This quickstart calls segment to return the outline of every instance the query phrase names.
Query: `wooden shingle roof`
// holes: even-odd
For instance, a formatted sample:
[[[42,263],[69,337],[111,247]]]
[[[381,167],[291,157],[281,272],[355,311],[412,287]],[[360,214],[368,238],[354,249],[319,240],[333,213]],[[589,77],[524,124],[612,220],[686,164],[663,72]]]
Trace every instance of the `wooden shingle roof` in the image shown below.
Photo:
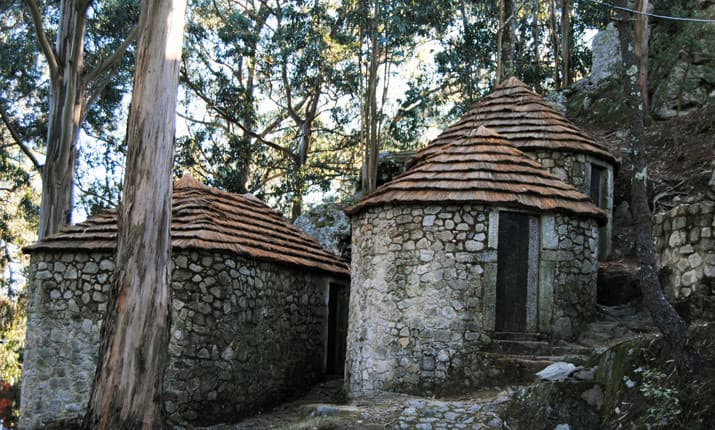
[[[174,183],[171,235],[173,250],[189,250],[224,251],[247,257],[305,268],[318,270],[343,276],[349,276],[349,265],[343,258],[334,255],[322,247],[317,240],[307,235],[288,222],[277,212],[252,195],[243,195],[222,191],[203,184],[189,175]],[[24,252],[74,250],[114,250],[117,231],[117,210],[108,210],[90,218],[81,223],[64,227],[61,231],[25,248]]]
[[[552,108],[545,100],[517,78],[511,77],[496,86],[493,92],[485,97],[456,122],[450,126],[426,147],[419,151],[407,166],[415,164],[421,159],[433,152],[439,147],[465,135],[471,130],[483,125],[496,131],[505,137],[514,145],[523,150],[548,149],[584,153],[597,157],[611,164],[616,164],[616,159],[610,152],[564,116]]]
[[[347,214],[354,214],[369,207],[391,204],[423,203],[428,204],[478,203],[518,208],[543,212],[565,212],[576,215],[596,218],[601,224],[606,222],[606,213],[593,204],[587,196],[551,174],[539,163],[533,160],[495,131],[482,126],[436,148],[428,155],[422,158],[405,172],[367,195],[356,204],[346,209]]]

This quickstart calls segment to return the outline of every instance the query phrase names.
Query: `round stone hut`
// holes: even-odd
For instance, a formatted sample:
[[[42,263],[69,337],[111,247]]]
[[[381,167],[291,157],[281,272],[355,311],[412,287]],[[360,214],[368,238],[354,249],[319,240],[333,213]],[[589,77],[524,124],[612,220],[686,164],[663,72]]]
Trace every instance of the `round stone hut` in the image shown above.
[[[169,361],[165,372],[164,405],[171,423],[192,427],[234,422],[271,405],[317,381],[322,373],[343,373],[347,309],[348,265],[253,196],[228,193],[204,185],[189,176],[175,182],[172,212],[172,304]],[[27,334],[22,391],[21,428],[29,429],[44,428],[53,423],[77,420],[84,414],[96,366],[101,322],[107,309],[107,296],[113,281],[117,213],[109,210],[25,248],[31,256]]]
[[[362,396],[381,390],[424,394],[456,391],[481,385],[486,365],[475,354],[490,344],[496,335],[518,333],[544,334],[553,339],[571,339],[595,310],[597,263],[597,226],[606,222],[605,212],[594,205],[587,195],[564,183],[497,133],[483,127],[452,134],[451,143],[443,142],[401,174],[346,210],[352,217],[352,268],[346,385],[350,396]]]
[[[538,161],[553,175],[591,197],[595,204],[605,211],[609,220],[599,234],[599,257],[604,260],[610,252],[612,227],[614,172],[617,165],[616,158],[602,145],[556,110],[540,95],[534,92],[517,78],[510,77],[495,87],[494,91],[472,107],[462,118],[448,128],[429,145],[421,150],[408,166],[413,164],[463,133],[482,125],[495,130],[530,157]]]

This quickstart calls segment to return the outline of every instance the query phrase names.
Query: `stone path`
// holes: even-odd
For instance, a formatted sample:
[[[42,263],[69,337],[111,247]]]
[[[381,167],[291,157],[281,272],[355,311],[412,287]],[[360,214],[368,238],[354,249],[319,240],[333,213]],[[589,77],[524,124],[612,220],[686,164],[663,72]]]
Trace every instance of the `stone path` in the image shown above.
[[[332,380],[321,383],[309,391],[305,396],[282,405],[267,413],[246,419],[238,424],[207,427],[201,430],[247,430],[251,429],[300,430],[342,429],[355,430],[413,429],[418,430],[479,429],[507,429],[497,412],[498,407],[509,400],[514,391],[512,388],[502,389],[486,389],[457,398],[437,400],[395,393],[383,393],[372,398],[346,402],[342,395],[342,380]]]
[[[648,312],[642,306],[634,304],[627,304],[616,306],[606,306],[598,305],[598,315],[597,319],[589,324],[582,332],[578,339],[578,343],[584,346],[596,348],[601,348],[610,344],[615,341],[645,333],[657,331]]]
[[[273,410],[247,419],[238,424],[208,427],[202,430],[259,430],[264,429],[287,430],[325,430],[329,429],[362,430],[383,430],[388,429],[411,430],[448,430],[455,429],[474,430],[509,429],[509,425],[499,415],[499,409],[509,401],[520,386],[496,387],[480,390],[456,398],[433,399],[394,393],[383,393],[372,398],[348,402],[345,398],[341,380],[333,379],[317,385],[299,398],[281,405]],[[577,344],[553,346],[567,350],[575,347],[595,350],[622,338],[654,330],[649,315],[636,305],[609,306],[599,306],[599,317],[585,329]],[[523,381],[524,385],[534,381]]]
[[[464,399],[455,401],[420,399],[409,401],[407,406],[401,413],[394,428],[402,430],[414,429],[419,430],[475,429],[504,429],[508,428],[498,413],[499,407],[510,400],[514,391],[510,388],[502,390],[487,390],[475,393]]]

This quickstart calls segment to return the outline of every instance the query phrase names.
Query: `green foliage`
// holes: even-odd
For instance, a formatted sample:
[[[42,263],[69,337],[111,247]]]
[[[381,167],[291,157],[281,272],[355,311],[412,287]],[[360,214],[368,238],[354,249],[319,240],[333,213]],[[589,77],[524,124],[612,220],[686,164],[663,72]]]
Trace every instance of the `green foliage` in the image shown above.
[[[0,297],[0,417],[3,421],[3,425],[10,428],[15,428],[19,417],[19,403],[22,368],[22,352],[24,348],[26,315],[26,299],[22,296],[15,301]]]
[[[682,411],[679,398],[679,392],[670,386],[665,374],[657,369],[644,368],[646,369],[636,369],[636,371],[641,370],[641,383],[639,390],[645,398],[648,406],[646,407],[642,422],[647,429],[670,428],[675,424]]]
[[[0,23],[3,29],[0,39],[0,106],[8,121],[0,121],[3,142],[0,148],[0,153],[15,142],[8,129],[12,128],[15,134],[29,150],[34,152],[40,163],[47,133],[47,111],[50,83],[47,77],[45,59],[40,53],[28,6],[21,0],[0,0]],[[117,175],[113,174],[98,178],[89,176],[96,171],[116,172],[123,163],[122,148],[124,129],[121,113],[125,107],[124,98],[130,91],[133,72],[133,49],[131,46],[121,61],[98,79],[88,83],[86,95],[90,102],[82,122],[83,134],[102,144],[102,149],[89,145],[87,138],[78,146],[80,158],[78,171],[79,203],[90,213],[98,208],[116,204],[118,199]],[[84,69],[88,71],[99,65],[115,51],[138,21],[138,0],[94,0],[90,5],[84,47]],[[56,36],[56,28],[59,18],[59,2],[38,2],[44,21],[45,31],[52,44]],[[28,170],[38,170],[38,166],[33,166]]]
[[[356,142],[347,125],[355,120],[356,114],[347,95],[355,88],[358,76],[351,60],[350,37],[343,32],[335,6],[322,1],[263,2],[259,5],[246,4],[238,5],[232,2],[197,1],[192,6],[186,40],[182,81],[186,89],[185,116],[189,118],[189,134],[177,141],[177,173],[189,172],[220,188],[241,192],[249,191],[273,201],[285,209],[311,189],[327,189],[333,180],[343,178],[355,165],[351,158]],[[206,106],[205,114],[192,108],[198,104]]]

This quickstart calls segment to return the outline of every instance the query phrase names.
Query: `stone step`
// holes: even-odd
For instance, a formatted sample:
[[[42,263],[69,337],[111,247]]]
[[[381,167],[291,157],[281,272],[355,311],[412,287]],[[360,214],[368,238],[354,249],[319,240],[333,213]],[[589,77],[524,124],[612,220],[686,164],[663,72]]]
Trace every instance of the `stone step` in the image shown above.
[[[538,341],[547,339],[546,335],[539,333],[512,332],[495,332],[493,335],[493,339],[502,340],[532,341]]]
[[[516,355],[551,355],[551,346],[548,342],[540,340],[507,340],[495,339],[491,345],[490,350],[493,352],[497,352]]]
[[[554,362],[547,358],[549,357],[513,355],[500,353],[484,353],[493,364],[493,370],[490,371],[490,378],[485,382],[484,386],[499,386],[529,384],[536,379],[535,373],[536,373]]]
[[[577,356],[590,356],[594,350],[591,348],[579,345],[553,345],[551,348],[551,354],[555,356],[570,356],[568,355]]]
[[[493,363],[493,369],[497,370],[491,373],[491,377],[485,384],[485,386],[500,386],[514,384],[527,384],[533,382],[536,378],[536,373],[542,370],[553,363],[561,361],[571,363],[577,366],[583,366],[589,361],[590,355],[575,354],[555,355],[525,355],[507,354],[495,352],[483,353],[486,358]]]

